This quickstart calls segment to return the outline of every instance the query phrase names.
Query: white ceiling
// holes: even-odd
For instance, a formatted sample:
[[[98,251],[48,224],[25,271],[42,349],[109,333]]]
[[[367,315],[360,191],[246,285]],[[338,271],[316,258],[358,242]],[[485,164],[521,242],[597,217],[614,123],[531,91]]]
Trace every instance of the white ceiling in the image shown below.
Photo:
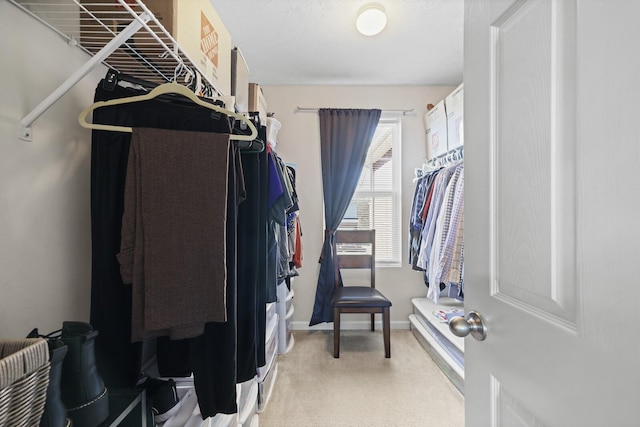
[[[372,0],[384,6],[388,19],[386,28],[377,36],[367,37],[358,33],[355,27],[356,12],[369,0],[210,0],[232,36],[232,45],[239,47],[249,67],[251,81],[266,85],[456,85],[462,81],[463,56],[463,26],[464,0]]]

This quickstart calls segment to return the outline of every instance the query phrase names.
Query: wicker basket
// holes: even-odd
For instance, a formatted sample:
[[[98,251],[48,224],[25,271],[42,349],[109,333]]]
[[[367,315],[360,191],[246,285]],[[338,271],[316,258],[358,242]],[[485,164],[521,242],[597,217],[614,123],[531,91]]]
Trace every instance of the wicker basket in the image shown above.
[[[0,340],[0,426],[38,426],[44,410],[50,369],[48,345],[46,340],[39,338],[31,339],[9,340]]]

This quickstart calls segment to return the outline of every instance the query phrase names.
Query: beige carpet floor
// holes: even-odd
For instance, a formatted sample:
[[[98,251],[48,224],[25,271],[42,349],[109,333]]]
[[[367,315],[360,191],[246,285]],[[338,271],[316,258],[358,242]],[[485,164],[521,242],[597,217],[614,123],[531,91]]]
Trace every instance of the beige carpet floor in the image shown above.
[[[406,427],[464,427],[464,399],[430,358],[409,330],[393,330],[391,334],[391,359],[385,359],[381,332],[357,331],[346,331],[342,333],[340,359],[333,359],[333,336],[331,331],[294,331],[295,344],[287,354],[278,356],[278,372],[273,391],[264,410],[259,416],[260,427],[383,427],[401,426]]]

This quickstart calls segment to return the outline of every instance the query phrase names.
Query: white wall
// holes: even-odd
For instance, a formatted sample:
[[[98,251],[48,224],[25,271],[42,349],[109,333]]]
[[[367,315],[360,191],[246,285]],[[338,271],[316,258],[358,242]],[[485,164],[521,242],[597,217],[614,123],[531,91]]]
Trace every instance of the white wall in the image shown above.
[[[77,116],[92,100],[96,84],[107,70],[102,66],[87,76],[33,124],[33,141],[26,142],[18,138],[19,121],[90,57],[70,45],[53,32],[10,3],[0,1],[0,25],[4,35],[0,42],[0,139],[1,143],[0,166],[0,338],[22,338],[35,326],[45,333],[60,328],[63,320],[89,320],[91,272],[90,219],[90,132],[77,124]]]
[[[409,328],[408,316],[412,311],[411,298],[426,295],[427,289],[423,282],[421,273],[412,270],[406,261],[408,254],[408,222],[414,189],[414,168],[422,165],[426,157],[423,117],[427,103],[435,104],[451,92],[456,86],[434,87],[412,86],[265,86],[264,92],[268,108],[282,124],[278,137],[277,150],[284,160],[297,165],[296,184],[300,199],[300,217],[303,234],[303,267],[297,270],[301,275],[294,280],[294,312],[293,327],[297,329],[307,328],[312,313],[319,265],[318,260],[323,242],[324,222],[318,117],[315,113],[295,112],[297,106],[304,107],[404,109],[414,109],[414,113],[402,117],[402,254],[403,266],[399,268],[379,268],[376,273],[376,287],[392,300],[391,319],[393,328]],[[366,327],[367,317],[351,315],[343,320],[349,327]],[[330,323],[317,328],[332,327]]]

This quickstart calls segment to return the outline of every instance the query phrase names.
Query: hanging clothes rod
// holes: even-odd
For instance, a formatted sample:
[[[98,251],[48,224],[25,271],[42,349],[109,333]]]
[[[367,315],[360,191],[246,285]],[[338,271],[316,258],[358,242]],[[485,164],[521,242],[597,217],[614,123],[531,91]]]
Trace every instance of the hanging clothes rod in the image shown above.
[[[406,115],[414,112],[414,109],[384,109],[383,108],[382,113],[392,113],[401,114],[404,116]],[[302,112],[313,112],[317,113],[320,108],[315,108],[301,107],[297,106],[295,112],[295,113]]]
[[[427,163],[433,166],[443,166],[447,164],[464,158],[464,146],[460,146],[447,151],[447,152],[435,157],[428,160]]]

